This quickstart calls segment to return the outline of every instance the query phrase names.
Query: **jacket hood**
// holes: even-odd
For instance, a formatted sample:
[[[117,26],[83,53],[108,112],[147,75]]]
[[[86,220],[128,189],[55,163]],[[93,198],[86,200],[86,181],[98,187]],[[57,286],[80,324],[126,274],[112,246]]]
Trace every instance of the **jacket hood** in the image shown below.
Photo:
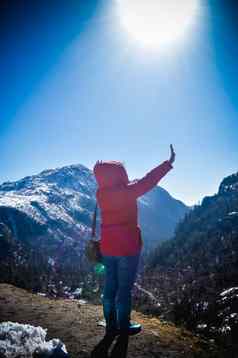
[[[100,161],[97,161],[93,169],[94,174],[96,178],[98,185],[100,189],[104,188],[111,187],[122,184],[128,184],[129,181],[128,176],[126,170],[121,162],[113,161],[108,161],[104,162]]]

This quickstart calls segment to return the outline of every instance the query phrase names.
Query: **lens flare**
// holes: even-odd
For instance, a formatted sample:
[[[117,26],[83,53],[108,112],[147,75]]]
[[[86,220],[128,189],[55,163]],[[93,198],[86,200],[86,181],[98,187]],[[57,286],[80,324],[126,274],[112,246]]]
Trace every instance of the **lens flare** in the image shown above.
[[[103,264],[99,263],[97,263],[94,268],[95,273],[98,275],[104,275],[105,273],[105,266]]]

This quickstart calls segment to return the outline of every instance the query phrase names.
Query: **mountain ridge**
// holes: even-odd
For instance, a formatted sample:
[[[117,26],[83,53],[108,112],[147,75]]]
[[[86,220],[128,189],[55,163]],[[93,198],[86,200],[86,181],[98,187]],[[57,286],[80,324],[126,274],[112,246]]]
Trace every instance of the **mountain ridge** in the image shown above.
[[[95,204],[95,194],[97,186],[92,171],[82,164],[73,164],[62,168],[48,169],[32,176],[27,176],[17,181],[11,182],[4,182],[0,187],[0,207],[11,207],[21,211],[28,215],[40,224],[44,225],[47,221],[46,218],[47,214],[51,214],[49,218],[50,223],[56,225],[56,219],[58,222],[57,236],[63,239],[65,236],[62,227],[62,221],[69,226],[71,225],[72,235],[78,235],[83,232],[84,236],[89,234],[93,211]],[[157,200],[166,201],[166,204],[170,206],[171,215],[167,214],[167,228],[164,224],[165,218],[162,212],[153,213],[154,218],[154,222],[149,224],[157,228],[155,224],[157,218],[160,223],[162,235],[166,238],[171,235],[174,228],[177,222],[184,214],[189,209],[180,201],[175,199],[162,188],[156,187],[152,191],[141,198],[138,203],[142,213],[142,226],[144,225],[143,216],[153,201],[153,197],[157,199],[156,205],[160,205]],[[54,237],[54,231],[49,232]],[[152,236],[155,236],[155,228]],[[97,219],[99,224],[100,218]],[[76,227],[72,230],[73,225]]]

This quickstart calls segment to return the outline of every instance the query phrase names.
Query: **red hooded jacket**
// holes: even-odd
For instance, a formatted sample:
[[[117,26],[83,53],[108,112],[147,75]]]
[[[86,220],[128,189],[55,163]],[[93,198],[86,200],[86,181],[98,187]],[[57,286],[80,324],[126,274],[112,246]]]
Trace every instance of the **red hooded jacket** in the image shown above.
[[[140,251],[142,247],[141,231],[138,225],[137,204],[137,198],[141,196],[153,188],[166,174],[173,167],[168,160],[164,162],[145,175],[142,179],[130,182],[126,171],[122,163],[114,161],[102,162],[98,161],[95,165],[93,170],[98,184],[98,188],[96,193],[97,201],[101,211],[101,241],[100,248],[102,255],[117,256],[126,256],[137,255]]]

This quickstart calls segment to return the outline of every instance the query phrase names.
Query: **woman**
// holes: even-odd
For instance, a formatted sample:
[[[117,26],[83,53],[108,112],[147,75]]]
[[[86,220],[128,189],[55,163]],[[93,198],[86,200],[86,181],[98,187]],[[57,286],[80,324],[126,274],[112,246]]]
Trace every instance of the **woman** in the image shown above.
[[[98,187],[96,195],[98,204],[101,211],[101,242],[100,249],[106,270],[105,284],[103,295],[103,310],[106,323],[106,332],[104,338],[94,349],[91,356],[103,358],[107,356],[107,352],[117,334],[118,336],[117,342],[114,346],[111,357],[126,357],[128,342],[128,336],[137,333],[141,330],[141,326],[137,324],[134,325],[130,323],[131,304],[131,291],[135,281],[142,245],[141,233],[138,225],[137,204],[137,199],[144,194],[156,186],[159,181],[163,178],[172,167],[175,157],[175,153],[171,144],[170,148],[171,154],[169,159],[149,172],[142,179],[130,182],[126,171],[122,163],[114,161],[102,162],[98,161],[95,165],[93,170],[97,181]]]

